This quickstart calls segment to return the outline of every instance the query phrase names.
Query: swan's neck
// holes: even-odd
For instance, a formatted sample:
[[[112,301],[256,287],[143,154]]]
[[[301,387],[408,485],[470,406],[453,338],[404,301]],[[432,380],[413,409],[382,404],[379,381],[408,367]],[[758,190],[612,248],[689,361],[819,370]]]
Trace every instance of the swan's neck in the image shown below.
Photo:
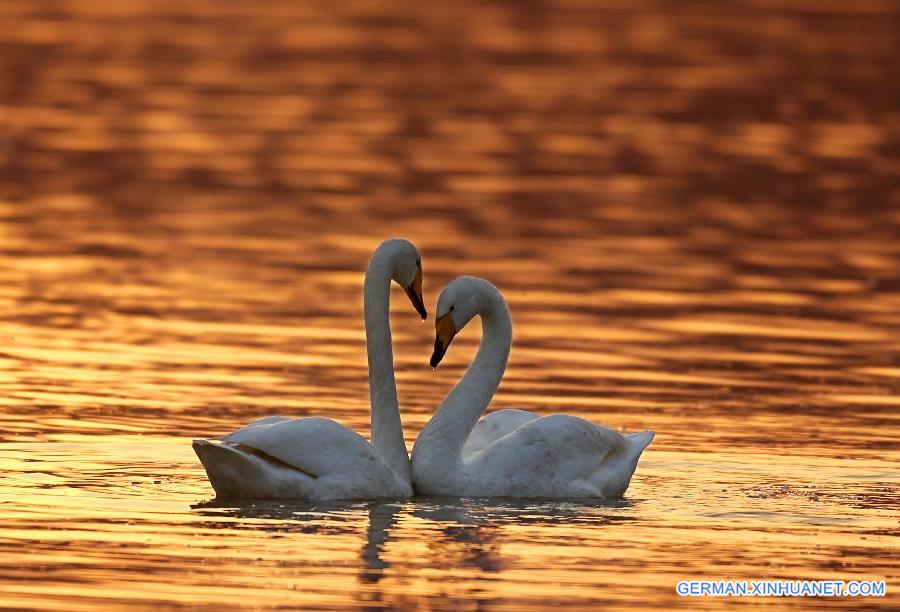
[[[408,455],[404,440],[395,380],[389,314],[391,271],[390,255],[379,250],[373,255],[366,273],[364,285],[364,309],[369,379],[371,415],[371,442],[377,454],[402,482],[410,482]]]
[[[462,449],[478,420],[491,400],[502,378],[507,364],[512,338],[512,326],[510,314],[505,302],[499,294],[494,291],[482,297],[482,307],[479,312],[482,322],[482,339],[475,358],[461,379],[443,400],[421,435],[421,444],[417,441],[420,452],[428,456],[426,461],[444,466],[449,470],[461,467]]]

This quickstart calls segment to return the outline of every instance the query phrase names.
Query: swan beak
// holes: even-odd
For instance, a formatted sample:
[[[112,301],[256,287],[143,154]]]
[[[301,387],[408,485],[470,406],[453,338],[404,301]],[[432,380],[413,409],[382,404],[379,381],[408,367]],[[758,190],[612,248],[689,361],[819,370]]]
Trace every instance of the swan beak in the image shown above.
[[[452,317],[449,312],[436,321],[435,325],[436,329],[436,336],[434,350],[430,360],[430,364],[433,369],[439,364],[457,332]]]
[[[427,318],[427,313],[422,295],[422,273],[421,268],[419,268],[412,283],[406,288],[406,292],[415,309],[421,317],[423,321]]]

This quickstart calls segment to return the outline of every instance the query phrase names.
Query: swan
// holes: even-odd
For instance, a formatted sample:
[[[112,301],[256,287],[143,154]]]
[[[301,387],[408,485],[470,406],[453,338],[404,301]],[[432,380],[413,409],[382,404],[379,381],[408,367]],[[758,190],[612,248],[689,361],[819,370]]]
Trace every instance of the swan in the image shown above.
[[[426,495],[573,498],[612,498],[622,496],[628,487],[639,457],[655,436],[652,431],[623,435],[614,430],[571,415],[555,414],[541,417],[523,410],[500,410],[478,420],[498,387],[506,367],[512,339],[512,322],[507,304],[495,286],[482,279],[464,276],[456,279],[444,288],[437,302],[436,339],[430,363],[433,369],[439,364],[456,333],[478,314],[482,320],[482,339],[475,358],[462,378],[445,397],[415,442],[411,458],[412,484],[417,493]]]
[[[424,321],[427,316],[422,297],[422,262],[415,247],[407,240],[385,240],[376,250],[369,263],[364,280],[364,309],[371,411],[371,444],[358,434],[330,419],[314,417],[295,419],[279,416],[266,417],[217,439],[193,441],[193,446],[218,497],[287,498],[314,500],[357,499],[387,497],[404,498],[412,495],[408,457],[401,424],[394,373],[389,316],[390,284],[392,280],[402,286]]]

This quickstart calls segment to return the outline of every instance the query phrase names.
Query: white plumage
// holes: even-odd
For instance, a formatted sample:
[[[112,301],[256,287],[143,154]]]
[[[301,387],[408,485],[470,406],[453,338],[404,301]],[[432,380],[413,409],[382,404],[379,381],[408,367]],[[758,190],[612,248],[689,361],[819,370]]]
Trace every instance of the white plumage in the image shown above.
[[[372,431],[371,444],[358,434],[330,419],[314,418],[291,419],[280,416],[265,417],[218,439],[193,441],[193,446],[207,473],[210,482],[219,497],[294,498],[314,500],[407,497],[412,494],[408,457],[403,437],[396,390],[388,312],[391,279],[402,285],[424,320],[425,313],[421,295],[421,262],[415,247],[405,240],[387,240],[379,246],[369,263],[364,284],[364,303],[369,371]]]
[[[497,289],[487,281],[471,277],[459,277],[445,288],[438,301],[436,322],[437,336],[432,365],[437,365],[455,334],[477,315],[482,317],[482,341],[475,358],[463,377],[444,399],[416,441],[411,460],[413,484],[417,492],[427,495],[598,498],[620,497],[627,489],[639,457],[655,436],[651,431],[625,435],[581,418],[563,414],[543,416],[519,410],[498,411],[479,420],[497,388],[505,370],[512,339],[512,325],[507,305]]]

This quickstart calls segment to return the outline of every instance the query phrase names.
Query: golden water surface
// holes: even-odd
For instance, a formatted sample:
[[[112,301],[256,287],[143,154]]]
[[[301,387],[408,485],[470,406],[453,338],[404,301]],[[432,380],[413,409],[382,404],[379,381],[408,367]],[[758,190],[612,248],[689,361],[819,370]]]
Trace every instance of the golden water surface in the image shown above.
[[[412,607],[515,610],[544,607],[656,608],[897,606],[900,511],[900,125],[896,3],[867,0],[844,2],[395,2],[1,0],[0,25],[0,606],[19,609]],[[368,399],[361,303],[361,275],[375,245],[389,235],[410,238],[422,251],[428,308],[446,282],[464,272],[493,280],[510,302],[516,334],[509,369],[492,406],[573,413],[622,430],[656,430],[624,500],[614,502],[466,499],[330,504],[216,502],[189,441],[220,434],[266,414],[327,416],[367,434]],[[434,334],[396,290],[392,312],[400,401],[409,445],[473,354],[479,331],[463,332],[437,372],[427,366]],[[886,599],[684,599],[674,592],[678,580],[704,578],[886,579]]]

